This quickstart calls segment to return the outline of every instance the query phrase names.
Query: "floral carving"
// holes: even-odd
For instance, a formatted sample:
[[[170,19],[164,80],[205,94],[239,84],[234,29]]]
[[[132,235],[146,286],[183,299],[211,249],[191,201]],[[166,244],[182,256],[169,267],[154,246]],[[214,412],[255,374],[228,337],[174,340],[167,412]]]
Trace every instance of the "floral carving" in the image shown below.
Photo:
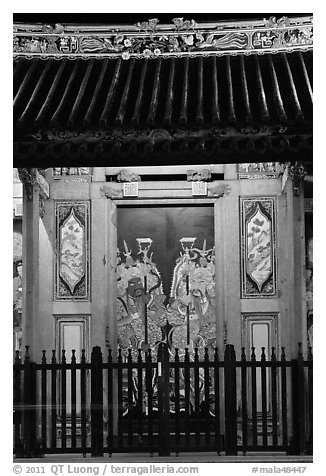
[[[55,300],[87,300],[89,297],[89,284],[88,280],[89,268],[89,249],[88,245],[89,235],[89,202],[58,202],[55,204],[56,218],[56,272],[55,295]]]
[[[75,55],[119,57],[125,60],[134,57],[156,58],[161,55],[168,56],[181,54],[207,54],[217,52],[221,54],[237,53],[245,51],[249,54],[256,51],[293,49],[312,46],[313,42],[312,18],[307,17],[291,19],[283,17],[278,20],[274,17],[261,21],[252,21],[245,25],[234,22],[229,22],[224,24],[212,23],[208,25],[199,24],[193,20],[185,20],[181,18],[173,18],[170,28],[160,27],[158,19],[154,18],[144,22],[140,22],[135,25],[122,27],[117,31],[112,27],[107,26],[107,31],[92,31],[90,27],[79,28],[76,32],[66,31],[63,25],[57,24],[53,27],[48,25],[43,27],[35,26],[32,32],[30,25],[15,25],[13,49],[14,54],[35,55],[43,56],[50,55],[56,55],[63,56],[71,54]]]
[[[103,196],[109,198],[114,198],[122,194],[121,186],[112,184],[113,185],[106,185],[101,187],[100,191],[102,195]]]
[[[141,177],[137,174],[129,171],[127,170],[121,170],[117,176],[117,181],[120,182],[137,182],[141,181]]]
[[[219,198],[225,195],[227,195],[229,194],[231,189],[230,186],[223,183],[218,183],[220,184],[215,184],[211,186],[208,190],[209,191],[209,195],[216,198]]]
[[[198,172],[192,170],[188,170],[187,173],[187,180],[188,182],[199,181],[209,181],[212,179],[210,170],[206,169],[204,169]]]
[[[253,198],[251,199],[241,199],[242,227],[241,231],[242,251],[242,291],[243,297],[253,297],[272,296],[276,295],[276,276],[275,249],[274,198]]]

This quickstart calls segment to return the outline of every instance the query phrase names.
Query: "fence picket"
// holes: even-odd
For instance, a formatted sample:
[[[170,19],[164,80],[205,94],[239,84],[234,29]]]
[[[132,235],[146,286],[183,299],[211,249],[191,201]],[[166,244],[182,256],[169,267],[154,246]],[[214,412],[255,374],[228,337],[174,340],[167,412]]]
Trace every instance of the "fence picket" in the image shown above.
[[[82,349],[81,362],[81,379],[80,383],[81,397],[81,446],[83,455],[86,456],[87,435],[87,431],[86,408],[86,362],[85,349]]]
[[[91,426],[92,430],[91,435],[92,456],[96,457],[103,456],[103,366],[102,355],[100,347],[96,346],[92,349],[91,361],[92,365],[91,382]]]
[[[247,450],[248,439],[247,417],[248,419],[247,412],[247,369],[246,362],[245,347],[242,347],[241,364],[241,380],[242,414],[242,437],[243,453],[245,454]]]
[[[62,411],[61,416],[61,446],[62,448],[66,448],[66,399],[66,393],[67,389],[66,382],[66,363],[65,350],[62,350],[61,367],[61,404],[60,406]]]
[[[214,405],[215,419],[214,417],[215,423],[215,434],[216,446],[217,454],[220,454],[220,433],[221,435],[220,428],[220,383],[219,360],[218,349],[219,348],[215,347],[214,356],[214,384],[215,398]]]
[[[185,395],[185,428],[186,442],[186,446],[189,447],[190,433],[190,359],[189,352],[188,348],[185,348],[184,367],[184,371],[185,377],[184,375]]]
[[[47,365],[46,356],[46,352],[44,349],[42,352],[42,359],[41,382],[41,420],[42,442],[42,451],[44,452],[47,446],[47,372],[46,363]]]
[[[266,375],[267,371],[266,366],[266,362],[265,347],[262,347],[261,362],[261,383],[262,417],[262,442],[264,446],[267,446],[267,388]]]
[[[175,424],[175,439],[176,455],[180,454],[178,450],[180,446],[180,367],[179,352],[177,347],[175,350],[175,357],[174,361],[175,365],[174,370],[175,395],[175,410],[174,414]]]
[[[209,394],[210,378],[209,371],[210,373],[208,349],[209,348],[205,347],[204,364],[204,415],[205,437],[205,446],[209,448],[211,432],[210,405],[209,399],[210,395]]]
[[[278,436],[277,413],[277,371],[276,360],[275,347],[272,347],[271,360],[271,387],[272,409],[272,432],[273,446],[277,448],[278,440]]]
[[[40,428],[42,453],[91,452],[92,456],[102,456],[105,450],[111,455],[115,452],[142,451],[157,452],[162,456],[169,455],[172,449],[177,455],[181,451],[224,451],[229,455],[251,451],[285,451],[297,454],[312,454],[312,352],[308,350],[308,360],[304,362],[301,347],[297,358],[287,362],[283,347],[278,361],[273,346],[269,362],[263,347],[260,362],[256,361],[255,348],[251,349],[250,361],[246,359],[244,347],[240,358],[237,362],[233,345],[227,344],[223,361],[219,362],[217,347],[212,361],[206,347],[203,359],[196,348],[193,361],[187,348],[183,361],[179,356],[179,350],[175,349],[174,360],[170,361],[167,344],[160,344],[157,361],[153,361],[150,348],[146,351],[144,360],[140,348],[136,360],[129,350],[127,361],[123,361],[121,348],[115,363],[110,349],[107,362],[103,363],[101,349],[94,346],[89,364],[83,349],[80,363],[76,362],[75,350],[72,350],[71,362],[67,363],[64,350],[59,364],[53,349],[51,363],[47,363],[46,352],[42,351],[41,364],[36,364],[30,360],[28,345],[23,365],[17,353],[14,364],[14,441],[16,455],[31,456],[39,454],[36,442],[37,433],[36,428]],[[107,399],[103,405],[103,374],[107,370]],[[220,409],[220,391],[224,391],[224,407]],[[117,422],[115,410],[115,389],[117,385]],[[81,436],[77,431],[77,420],[81,422]],[[80,386],[77,390],[77,374],[80,370]],[[89,415],[91,424],[90,441],[88,439]],[[103,439],[107,423],[107,446]],[[143,400],[145,404],[146,414],[144,425]],[[107,406],[108,422],[103,418]],[[80,391],[80,404],[77,408],[78,391]],[[57,432],[61,427],[61,445]],[[291,382],[287,376],[287,368],[291,373]],[[258,415],[262,426],[258,432]],[[226,422],[221,431],[221,418]],[[71,415],[67,407],[68,400],[71,407]],[[256,403],[261,403],[261,415]],[[48,398],[51,404],[48,416]],[[49,415],[51,427],[47,428]],[[174,409],[169,408],[174,401]],[[238,436],[238,423],[241,432]]]
[[[138,358],[137,363],[138,361],[137,374],[137,381],[138,385],[137,394],[137,403],[138,423],[138,436],[140,444],[144,443],[143,442],[143,363],[142,358],[141,349],[138,349]]]
[[[73,348],[72,352],[71,361],[71,446],[72,448],[76,448],[76,359],[75,352],[76,352]]]
[[[21,360],[19,355],[19,351],[16,351],[16,354],[14,364],[14,440],[16,455],[21,455],[22,450],[21,445],[22,447],[21,433],[22,417],[22,413],[21,408],[22,410],[21,387]]]
[[[286,348],[282,347],[281,360],[281,390],[282,396],[281,394],[282,417],[282,433],[283,439],[282,437],[283,446],[287,448],[288,442],[288,435],[287,412],[287,371],[286,362],[285,349]]]
[[[257,445],[257,391],[256,368],[256,364],[255,347],[252,347],[251,360],[251,384],[252,416],[252,444],[255,448]]]
[[[108,358],[108,453],[111,458],[113,451],[113,416],[114,412],[113,405],[113,370],[112,349],[109,349]]]
[[[51,446],[56,449],[57,445],[57,403],[56,399],[57,379],[57,363],[55,354],[55,350],[52,350],[51,369]]]

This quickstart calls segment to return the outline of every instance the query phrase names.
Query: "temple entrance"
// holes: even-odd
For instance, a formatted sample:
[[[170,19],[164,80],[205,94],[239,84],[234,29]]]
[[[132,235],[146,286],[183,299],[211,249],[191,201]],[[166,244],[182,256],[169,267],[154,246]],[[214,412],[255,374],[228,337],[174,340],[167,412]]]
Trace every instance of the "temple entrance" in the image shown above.
[[[205,350],[213,357],[216,344],[215,266],[214,225],[214,206],[205,206],[154,206],[122,207],[118,208],[118,224],[117,308],[118,348],[124,361],[132,358],[137,361],[140,352],[144,360],[150,355],[154,362],[159,361],[158,349],[161,344],[172,359],[177,351],[180,360],[188,359],[193,363],[195,356],[204,358]],[[134,391],[132,405],[130,399],[130,374],[124,373],[125,383],[121,403],[123,408],[122,413],[127,423],[130,412],[139,411],[140,406],[137,397],[139,384],[145,389],[142,409],[144,415],[148,415],[148,394],[152,395],[152,418],[157,419],[159,415],[159,379],[158,368],[154,368],[150,380],[143,375],[143,382],[139,382],[139,373],[134,368],[132,379]],[[171,415],[171,421],[177,411],[184,415],[191,410],[191,402],[195,397],[191,390],[194,386],[195,376],[193,370],[186,374],[184,369],[180,369],[180,375],[177,384],[179,393],[176,401],[176,380],[171,368],[165,378],[169,380],[166,411]],[[196,377],[199,379],[197,387],[199,401],[204,401],[204,392],[214,394],[213,389],[204,388],[204,372],[202,368]],[[185,391],[187,385],[190,392],[186,398]]]
[[[152,354],[156,354],[158,346],[161,342],[167,344],[170,352],[177,348],[182,352],[188,347],[190,354],[196,346],[203,351],[204,347],[214,348],[216,343],[215,278],[214,213],[213,206],[153,206],[149,207],[118,207],[118,228],[117,307],[118,345],[124,354],[130,347],[134,351],[151,349]]]

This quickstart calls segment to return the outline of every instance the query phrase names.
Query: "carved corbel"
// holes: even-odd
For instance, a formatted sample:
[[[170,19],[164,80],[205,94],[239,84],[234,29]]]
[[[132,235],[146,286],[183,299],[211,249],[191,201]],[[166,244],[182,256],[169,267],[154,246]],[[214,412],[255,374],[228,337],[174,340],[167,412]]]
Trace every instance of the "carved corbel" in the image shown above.
[[[117,197],[122,194],[121,193],[122,191],[120,186],[116,184],[112,184],[108,185],[105,185],[101,187],[100,192],[102,197],[110,198],[112,199]]]
[[[45,171],[42,169],[30,168],[32,169],[22,168],[18,168],[18,174],[21,181],[24,185],[26,192],[27,200],[33,200],[33,191],[34,187],[37,187],[39,192],[39,216],[43,219],[45,212],[45,201],[49,196],[48,183],[45,178]]]
[[[141,177],[137,174],[133,172],[124,169],[120,171],[117,176],[117,182],[139,182],[141,181]]]
[[[299,162],[295,162],[294,164],[290,163],[288,163],[284,164],[284,171],[282,181],[282,191],[284,190],[285,184],[287,179],[289,178],[292,180],[293,184],[294,193],[295,195],[299,195],[299,189],[300,181],[303,181],[306,175],[307,175],[307,171],[303,163]]]
[[[208,189],[209,195],[210,196],[215,198],[219,198],[226,195],[230,195],[229,194],[231,190],[230,186],[224,183],[220,183],[218,184],[214,184]]]
[[[203,169],[199,171],[198,172],[193,170],[187,170],[187,181],[190,182],[204,181],[207,182],[212,180],[212,178],[211,173],[209,169]]]
[[[33,187],[37,185],[38,185],[36,181],[36,172],[35,174],[36,169],[32,168],[17,168],[19,177],[25,188],[26,194],[28,200],[32,200],[33,196]]]

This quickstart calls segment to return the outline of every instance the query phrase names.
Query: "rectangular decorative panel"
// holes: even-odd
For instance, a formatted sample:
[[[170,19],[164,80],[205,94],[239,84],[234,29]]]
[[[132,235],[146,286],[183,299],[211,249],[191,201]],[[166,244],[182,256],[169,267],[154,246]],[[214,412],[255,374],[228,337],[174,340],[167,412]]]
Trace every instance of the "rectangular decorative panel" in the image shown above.
[[[275,227],[275,197],[259,197],[247,198],[240,198],[241,228],[241,294],[242,298],[255,298],[276,296],[277,292],[276,263],[276,254],[275,250],[276,246]]]
[[[55,243],[56,251],[55,274],[55,300],[79,300],[86,301],[90,299],[89,292],[89,202],[85,201],[55,202],[56,232],[56,239]]]
[[[240,179],[261,179],[278,178],[279,175],[278,170],[278,164],[275,162],[268,162],[266,163],[242,163],[237,165],[238,177]]]
[[[278,313],[242,313],[242,347],[244,347],[246,352],[246,356],[248,360],[251,358],[253,349],[254,346],[255,357],[257,361],[261,361],[262,357],[262,348],[264,348],[264,354],[267,361],[271,359],[272,348],[274,347],[276,355],[277,357],[279,352],[278,345]],[[257,392],[257,411],[262,412],[262,386],[261,373],[259,370],[256,374]],[[267,368],[266,390],[267,396],[266,394],[267,411],[270,412],[271,408],[270,369]],[[249,383],[249,396],[251,392],[250,383]],[[251,409],[249,405],[249,414],[251,413]]]

